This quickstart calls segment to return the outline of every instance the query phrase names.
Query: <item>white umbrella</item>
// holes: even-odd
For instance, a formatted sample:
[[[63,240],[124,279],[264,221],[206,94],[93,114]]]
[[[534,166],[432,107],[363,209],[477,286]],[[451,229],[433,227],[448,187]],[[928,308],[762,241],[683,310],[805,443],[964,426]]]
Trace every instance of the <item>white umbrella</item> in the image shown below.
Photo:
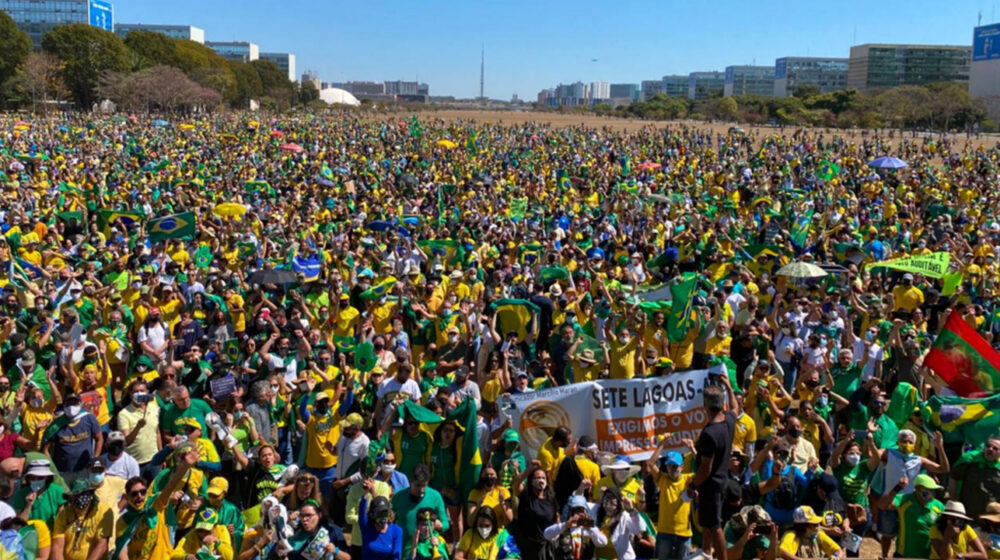
[[[777,271],[776,275],[781,276],[785,276],[793,278],[814,278],[823,277],[829,274],[824,269],[814,264],[806,262],[794,262],[786,265]]]

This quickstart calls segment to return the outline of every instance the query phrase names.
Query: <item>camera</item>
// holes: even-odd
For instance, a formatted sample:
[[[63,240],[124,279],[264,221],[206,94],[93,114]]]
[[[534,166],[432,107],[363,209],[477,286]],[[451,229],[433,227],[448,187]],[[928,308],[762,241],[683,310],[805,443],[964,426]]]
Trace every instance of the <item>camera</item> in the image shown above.
[[[767,523],[762,523],[755,526],[753,531],[753,535],[758,536],[763,536],[771,534],[771,523],[769,522]]]

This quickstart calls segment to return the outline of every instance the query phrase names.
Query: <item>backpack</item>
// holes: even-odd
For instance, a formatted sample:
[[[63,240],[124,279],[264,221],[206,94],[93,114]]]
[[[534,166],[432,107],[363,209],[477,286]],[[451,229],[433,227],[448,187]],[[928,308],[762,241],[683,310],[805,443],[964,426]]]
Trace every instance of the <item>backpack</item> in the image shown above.
[[[782,476],[778,487],[772,492],[772,503],[775,508],[783,510],[794,510],[797,506],[797,498],[798,494],[794,468],[790,470]]]

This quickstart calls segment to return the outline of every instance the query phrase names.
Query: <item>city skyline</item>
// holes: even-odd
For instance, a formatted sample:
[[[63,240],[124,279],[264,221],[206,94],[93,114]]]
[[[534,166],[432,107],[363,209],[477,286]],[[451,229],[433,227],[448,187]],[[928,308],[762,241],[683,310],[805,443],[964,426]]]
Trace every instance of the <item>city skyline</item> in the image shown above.
[[[484,93],[492,99],[534,98],[537,92],[556,83],[588,82],[631,83],[699,70],[720,70],[733,65],[773,65],[775,59],[787,56],[847,57],[851,45],[866,43],[972,44],[972,29],[981,13],[984,24],[995,20],[994,5],[969,0],[950,3],[947,10],[929,1],[870,3],[856,1],[805,6],[783,0],[747,5],[731,0],[704,5],[649,6],[629,0],[597,18],[592,16],[604,5],[593,2],[576,3],[572,12],[560,7],[516,1],[498,5],[452,5],[440,10],[386,0],[374,6],[332,6],[314,0],[300,1],[281,6],[256,0],[243,1],[235,11],[231,2],[176,1],[169,3],[121,0],[115,3],[116,22],[192,25],[205,30],[206,39],[214,41],[251,41],[260,45],[262,51],[296,53],[298,67],[314,69],[325,82],[411,80],[432,84],[434,95],[474,98],[479,94],[481,48],[487,51]]]

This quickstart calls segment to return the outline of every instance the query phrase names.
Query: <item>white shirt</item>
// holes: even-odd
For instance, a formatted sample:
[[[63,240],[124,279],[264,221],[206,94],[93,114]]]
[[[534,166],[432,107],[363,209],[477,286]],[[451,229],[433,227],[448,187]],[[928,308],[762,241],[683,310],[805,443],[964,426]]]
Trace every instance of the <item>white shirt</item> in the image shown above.
[[[861,374],[860,378],[862,382],[866,382],[874,376],[876,365],[884,360],[884,349],[874,341],[868,351],[868,360]],[[854,346],[855,363],[860,363],[865,350],[864,345],[865,340],[861,339],[857,339]]]
[[[377,397],[381,399],[387,395],[393,393],[404,392],[410,396],[410,400],[417,402],[421,397],[421,391],[418,383],[410,377],[405,382],[401,383],[393,376],[383,381],[379,386],[377,393]]]
[[[109,455],[105,455],[102,460],[105,464],[106,468],[106,475],[111,476],[116,476],[126,481],[132,478],[140,475],[140,470],[138,461],[126,452],[123,452],[121,456],[116,460],[112,460]]]
[[[155,349],[162,347],[169,335],[168,330],[163,322],[159,321],[153,325],[144,325],[140,328],[137,341],[141,344],[145,342],[151,347]]]
[[[336,479],[344,478],[347,472],[354,464],[357,461],[368,456],[368,450],[370,442],[369,438],[363,433],[354,438],[341,437],[338,441],[335,447],[338,460],[336,467],[335,476]]]

